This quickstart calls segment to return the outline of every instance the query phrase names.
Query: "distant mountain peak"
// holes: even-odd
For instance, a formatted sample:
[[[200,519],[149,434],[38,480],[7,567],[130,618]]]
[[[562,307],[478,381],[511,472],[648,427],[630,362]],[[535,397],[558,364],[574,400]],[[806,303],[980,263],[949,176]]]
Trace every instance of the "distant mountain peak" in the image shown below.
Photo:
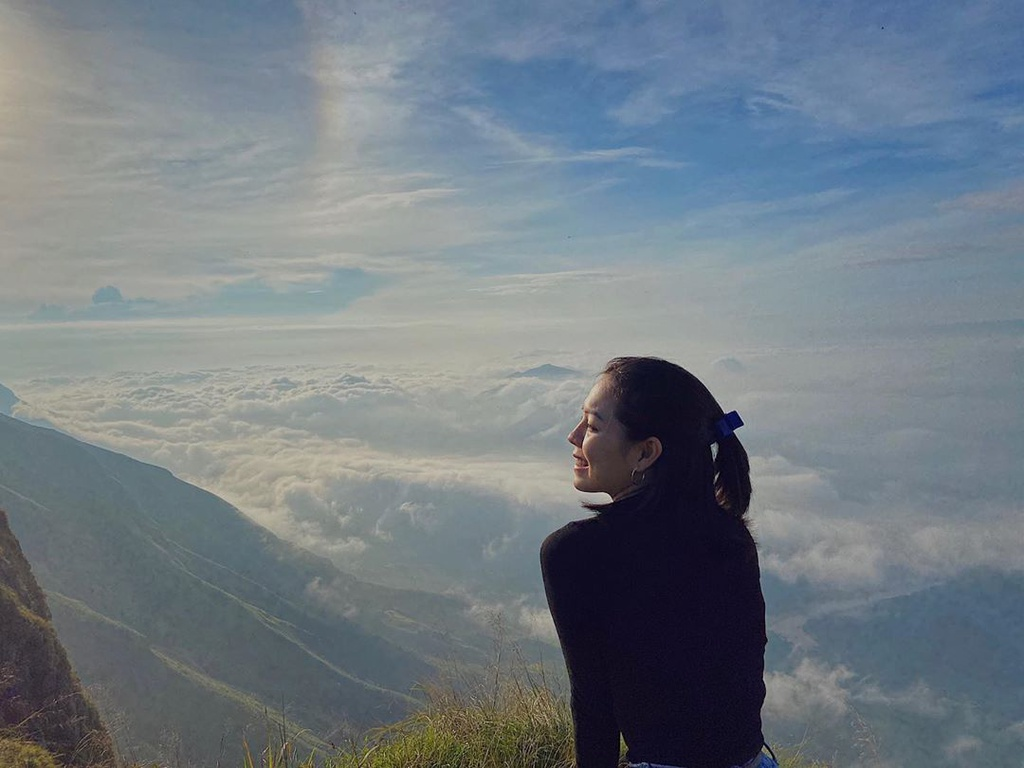
[[[0,414],[10,416],[12,415],[13,407],[20,402],[19,398],[8,388],[0,383]]]
[[[546,363],[539,366],[523,371],[511,374],[510,378],[530,378],[557,379],[573,377],[579,375],[579,371]]]

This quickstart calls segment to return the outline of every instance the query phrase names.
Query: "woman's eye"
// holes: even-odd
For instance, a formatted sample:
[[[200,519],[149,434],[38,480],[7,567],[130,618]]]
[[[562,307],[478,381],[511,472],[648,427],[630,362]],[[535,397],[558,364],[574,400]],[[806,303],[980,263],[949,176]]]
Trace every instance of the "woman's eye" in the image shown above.
[[[597,432],[597,428],[593,424],[587,423],[586,426],[589,431]]]

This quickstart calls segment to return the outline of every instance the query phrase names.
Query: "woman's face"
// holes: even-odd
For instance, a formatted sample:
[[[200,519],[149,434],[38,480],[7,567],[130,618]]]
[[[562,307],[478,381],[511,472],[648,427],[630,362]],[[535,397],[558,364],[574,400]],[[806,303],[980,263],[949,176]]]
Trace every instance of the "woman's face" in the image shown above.
[[[608,493],[614,500],[635,489],[631,476],[639,461],[641,449],[639,445],[628,439],[624,427],[615,416],[615,401],[607,376],[603,374],[597,381],[585,401],[581,420],[568,436],[568,441],[574,446],[573,457],[575,461],[573,485],[577,490],[593,493]]]

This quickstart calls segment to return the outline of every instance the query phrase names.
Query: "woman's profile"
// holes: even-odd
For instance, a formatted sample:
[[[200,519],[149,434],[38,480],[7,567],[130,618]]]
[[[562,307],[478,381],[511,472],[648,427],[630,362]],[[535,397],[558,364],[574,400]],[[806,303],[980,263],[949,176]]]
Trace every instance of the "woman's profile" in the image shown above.
[[[611,503],[584,505],[597,514],[571,523],[547,537],[540,552],[546,593],[569,673],[577,768],[616,768],[621,735],[631,766],[692,768],[771,768],[776,762],[764,754],[760,712],[764,697],[765,612],[755,544],[745,522],[751,491],[747,454],[733,432],[742,423],[735,412],[726,415],[706,387],[684,368],[656,358],[623,357],[610,361],[584,402],[582,418],[568,437],[574,456],[573,484],[579,491],[609,494]]]

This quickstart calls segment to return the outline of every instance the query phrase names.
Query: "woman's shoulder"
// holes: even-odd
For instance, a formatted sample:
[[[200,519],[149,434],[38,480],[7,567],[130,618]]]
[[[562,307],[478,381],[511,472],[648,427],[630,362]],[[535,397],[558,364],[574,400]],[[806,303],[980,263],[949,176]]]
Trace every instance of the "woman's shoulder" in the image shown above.
[[[587,557],[589,552],[591,560],[594,546],[599,546],[604,532],[600,521],[596,516],[570,522],[547,536],[541,545],[540,556],[542,564],[548,564],[557,561],[569,561]]]

